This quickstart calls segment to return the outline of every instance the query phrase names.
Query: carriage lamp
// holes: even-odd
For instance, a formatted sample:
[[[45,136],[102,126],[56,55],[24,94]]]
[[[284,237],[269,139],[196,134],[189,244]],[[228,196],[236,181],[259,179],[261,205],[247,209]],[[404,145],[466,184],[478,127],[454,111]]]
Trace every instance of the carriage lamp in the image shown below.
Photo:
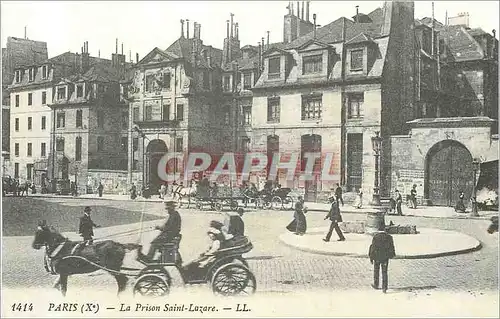
[[[472,162],[473,176],[473,191],[472,193],[473,195],[471,199],[471,204],[472,216],[479,216],[477,206],[477,197],[476,180],[477,182],[476,175],[480,168],[480,161],[476,158],[474,158]]]
[[[372,200],[372,205],[375,206],[379,206],[381,205],[380,201],[379,186],[379,160],[382,141],[382,139],[380,136],[380,132],[376,131],[374,136],[371,138],[373,151],[374,151],[375,162],[374,183],[374,190]]]

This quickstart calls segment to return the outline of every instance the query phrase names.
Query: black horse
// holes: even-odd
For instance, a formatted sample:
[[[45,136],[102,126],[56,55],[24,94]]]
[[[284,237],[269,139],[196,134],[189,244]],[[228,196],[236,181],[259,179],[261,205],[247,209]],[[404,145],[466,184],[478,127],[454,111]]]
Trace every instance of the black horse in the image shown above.
[[[489,220],[491,220],[491,224],[488,228],[487,231],[489,234],[493,234],[494,232],[498,232],[499,224],[499,218],[498,216],[494,216]]]
[[[59,274],[59,279],[54,283],[54,288],[59,288],[65,297],[67,290],[67,284],[68,276],[76,274],[90,273],[102,269],[107,271],[116,278],[118,286],[118,294],[125,290],[128,279],[126,275],[119,272],[122,267],[125,254],[130,251],[140,248],[140,245],[134,244],[122,244],[109,240],[99,242],[86,246],[80,242],[70,241],[44,222],[39,223],[32,246],[35,250],[46,246],[46,269],[54,274]]]

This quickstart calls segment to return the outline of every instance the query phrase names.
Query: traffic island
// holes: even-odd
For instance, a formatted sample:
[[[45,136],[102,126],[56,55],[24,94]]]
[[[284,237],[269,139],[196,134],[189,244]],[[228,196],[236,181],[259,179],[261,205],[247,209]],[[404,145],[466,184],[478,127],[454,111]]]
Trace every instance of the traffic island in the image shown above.
[[[459,232],[429,228],[419,228],[418,233],[409,235],[405,234],[392,234],[394,241],[396,252],[396,259],[417,259],[432,258],[467,253],[481,249],[481,244],[477,239]],[[336,234],[334,233],[330,242],[324,242],[323,239],[328,231],[327,227],[323,228],[315,228],[309,229],[305,235],[301,236],[289,232],[284,233],[279,236],[280,241],[284,244],[299,250],[325,255],[356,257],[368,258],[368,250],[372,240],[372,236],[365,234],[349,233],[345,233],[346,241],[337,241]]]

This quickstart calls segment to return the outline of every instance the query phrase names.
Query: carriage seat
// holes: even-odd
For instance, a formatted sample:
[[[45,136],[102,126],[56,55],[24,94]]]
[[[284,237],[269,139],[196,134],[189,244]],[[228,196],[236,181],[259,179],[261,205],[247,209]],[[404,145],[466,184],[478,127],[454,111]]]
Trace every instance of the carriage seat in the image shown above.
[[[229,254],[243,254],[248,252],[253,249],[253,245],[249,239],[245,236],[237,236],[222,242],[221,247],[215,254],[217,256]]]

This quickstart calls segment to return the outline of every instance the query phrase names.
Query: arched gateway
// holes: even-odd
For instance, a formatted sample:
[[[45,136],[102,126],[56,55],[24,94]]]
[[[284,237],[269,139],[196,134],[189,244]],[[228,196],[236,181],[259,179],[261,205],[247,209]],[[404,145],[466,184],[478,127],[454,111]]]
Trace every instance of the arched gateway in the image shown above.
[[[434,145],[429,151],[426,158],[426,180],[425,195],[431,201],[432,205],[445,206],[453,206],[458,199],[459,192],[463,191],[468,201],[472,193],[473,185],[473,178],[472,157],[469,151],[465,146],[458,142],[453,140],[444,140]]]

